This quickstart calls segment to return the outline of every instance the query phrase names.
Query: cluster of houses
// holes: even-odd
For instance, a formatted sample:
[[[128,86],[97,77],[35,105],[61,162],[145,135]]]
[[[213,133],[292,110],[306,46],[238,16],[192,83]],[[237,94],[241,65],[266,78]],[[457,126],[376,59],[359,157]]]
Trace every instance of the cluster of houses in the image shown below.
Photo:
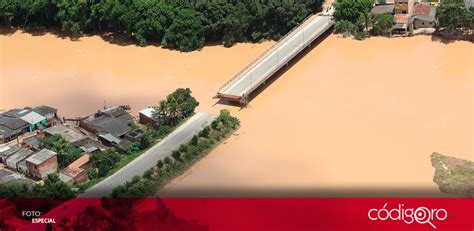
[[[71,185],[88,181],[88,171],[91,166],[90,159],[90,154],[112,148],[118,145],[125,147],[138,140],[143,132],[135,122],[135,118],[126,111],[131,109],[127,106],[115,106],[102,109],[86,117],[72,120],[60,119],[57,114],[57,109],[47,106],[40,106],[35,108],[13,109],[0,114],[0,185],[15,180],[22,180],[34,183],[31,179],[44,180],[50,173],[58,173],[61,180]],[[58,163],[58,153],[43,147],[41,140],[58,134],[65,140],[82,150],[82,156],[59,172]],[[155,124],[153,117],[153,108],[147,108],[139,112],[139,122],[144,125]]]
[[[399,33],[406,34],[410,31],[421,28],[436,28],[436,7],[440,4],[439,0],[435,1],[411,0],[391,0],[381,1],[379,0],[372,9],[371,12],[373,14],[378,14],[389,13],[394,15],[394,23],[392,29],[394,33]]]

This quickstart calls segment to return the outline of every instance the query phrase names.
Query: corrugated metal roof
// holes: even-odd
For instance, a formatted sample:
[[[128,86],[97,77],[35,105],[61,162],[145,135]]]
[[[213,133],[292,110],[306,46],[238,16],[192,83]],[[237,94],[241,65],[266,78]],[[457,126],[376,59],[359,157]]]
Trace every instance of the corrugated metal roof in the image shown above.
[[[49,159],[54,156],[58,154],[57,153],[51,150],[47,149],[43,149],[38,152],[27,158],[26,161],[38,165]]]

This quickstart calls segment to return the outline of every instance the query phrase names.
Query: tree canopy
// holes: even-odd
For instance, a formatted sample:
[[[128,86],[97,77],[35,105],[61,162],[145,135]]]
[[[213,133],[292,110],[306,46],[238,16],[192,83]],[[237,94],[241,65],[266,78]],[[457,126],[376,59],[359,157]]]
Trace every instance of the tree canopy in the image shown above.
[[[71,143],[67,141],[59,135],[56,134],[47,138],[42,140],[42,147],[45,148],[49,149],[57,153],[58,155],[58,163],[59,169],[62,169],[66,167],[81,156],[82,150],[78,148]]]
[[[33,0],[29,1],[18,0],[0,1],[0,25],[20,27],[39,27],[57,28],[69,34],[73,39],[85,34],[96,34],[113,33],[126,35],[144,47],[151,42],[161,43],[166,47],[183,51],[189,51],[200,49],[205,42],[222,42],[226,46],[230,46],[237,42],[244,41],[259,41],[263,39],[278,39],[308,15],[321,7],[322,0],[307,1],[303,0],[285,1],[263,0],[259,1],[255,0],[229,1],[220,0],[214,1],[201,0],[193,1],[143,0],[114,1],[110,0],[75,1],[59,0]]]
[[[179,88],[165,98],[166,99],[159,102],[158,106],[155,106],[155,110],[153,114],[154,119],[159,122],[160,126],[163,125],[173,126],[177,124],[180,120],[193,114],[195,109],[200,103],[191,95],[192,91],[188,88]]]

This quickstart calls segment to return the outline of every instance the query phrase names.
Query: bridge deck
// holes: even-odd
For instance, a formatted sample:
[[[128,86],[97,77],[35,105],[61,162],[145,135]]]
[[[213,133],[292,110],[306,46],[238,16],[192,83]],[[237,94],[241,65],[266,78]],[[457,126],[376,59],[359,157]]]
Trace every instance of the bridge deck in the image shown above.
[[[331,9],[324,14],[318,15],[313,15],[304,20],[300,25],[296,27],[280,40],[273,46],[247,66],[219,89],[216,97],[232,101],[237,101],[241,103],[246,103],[248,95],[264,82],[308,45],[331,27],[334,23],[332,16],[333,10]]]

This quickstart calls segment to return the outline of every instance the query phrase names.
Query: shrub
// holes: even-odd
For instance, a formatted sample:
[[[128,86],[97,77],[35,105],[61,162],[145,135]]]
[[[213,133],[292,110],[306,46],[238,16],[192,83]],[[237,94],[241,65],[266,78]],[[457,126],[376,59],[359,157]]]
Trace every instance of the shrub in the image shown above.
[[[177,161],[180,161],[181,159],[181,152],[180,152],[176,150],[175,149],[172,153],[172,157]]]

